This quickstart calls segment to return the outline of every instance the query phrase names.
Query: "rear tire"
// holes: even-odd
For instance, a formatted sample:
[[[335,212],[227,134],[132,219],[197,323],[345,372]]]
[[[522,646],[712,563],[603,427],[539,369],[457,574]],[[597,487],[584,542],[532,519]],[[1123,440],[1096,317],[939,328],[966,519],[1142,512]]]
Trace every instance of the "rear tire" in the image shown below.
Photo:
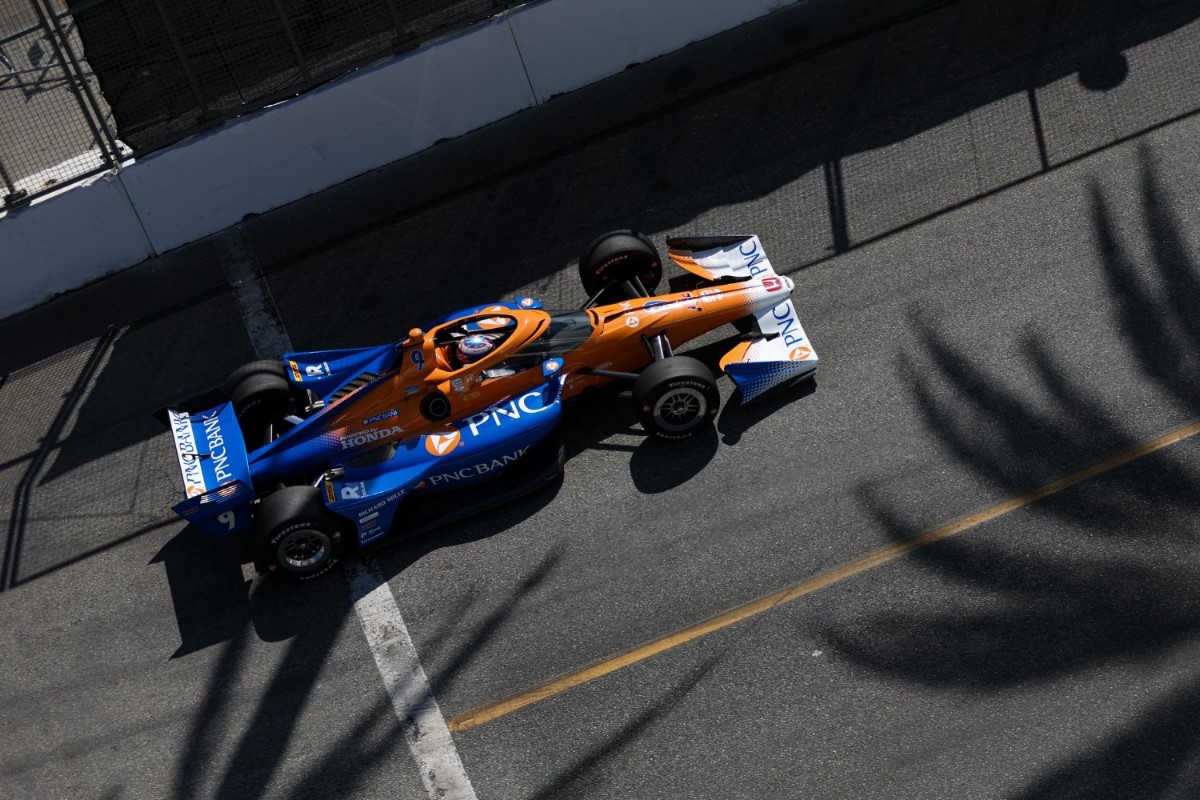
[[[585,250],[579,262],[580,279],[589,297],[593,296],[611,282],[615,281],[614,291],[621,292],[620,283],[638,277],[648,292],[652,295],[661,281],[663,272],[662,261],[655,246],[644,234],[631,230],[621,230],[607,233],[594,240]]]
[[[640,421],[647,432],[663,439],[680,439],[692,436],[711,424],[719,409],[720,397],[718,388],[708,367],[696,359],[684,356],[677,356],[654,362],[640,374],[634,384],[632,392],[635,407]]]
[[[233,371],[223,384],[222,389],[232,402],[247,449],[253,450],[267,443],[266,429],[280,420],[292,411],[294,395],[283,362],[275,360],[263,360],[246,364]]]
[[[254,527],[256,559],[269,573],[291,581],[308,581],[327,573],[340,562],[345,546],[343,530],[348,529],[348,523],[328,512],[321,499],[320,490],[310,486],[288,486],[262,499],[255,512]]]

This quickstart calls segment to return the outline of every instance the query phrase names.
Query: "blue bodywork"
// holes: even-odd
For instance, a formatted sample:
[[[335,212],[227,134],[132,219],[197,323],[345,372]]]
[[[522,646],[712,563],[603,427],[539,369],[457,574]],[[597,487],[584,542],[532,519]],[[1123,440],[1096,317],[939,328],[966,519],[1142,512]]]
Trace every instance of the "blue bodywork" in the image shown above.
[[[358,448],[339,463],[340,453],[322,432],[323,410],[299,421],[284,435],[248,453],[232,404],[226,401],[198,412],[166,411],[164,419],[171,429],[188,498],[175,506],[174,512],[217,537],[248,531],[252,525],[252,509],[258,495],[253,486],[287,475],[303,475],[317,465],[333,466],[317,480],[328,510],[355,524],[359,545],[371,545],[396,528],[399,512],[424,498],[483,483],[528,463],[527,454],[552,438],[562,414],[560,359],[549,359],[545,384],[450,424],[450,432],[411,437],[364,453]],[[286,353],[283,357],[290,382],[328,403],[346,383],[356,379],[366,386],[391,370],[402,349],[398,343],[373,347]],[[536,299],[524,297],[512,302],[498,302],[460,309],[428,324],[427,329],[457,318],[491,311],[542,308]],[[561,455],[556,444],[550,453],[552,472],[561,471]],[[366,422],[387,422],[384,415]],[[471,504],[459,504],[458,510],[468,510]]]
[[[537,389],[492,406],[453,425],[454,432],[417,436],[383,449],[386,458],[362,466],[346,465],[342,474],[324,483],[326,502],[331,510],[356,524],[359,544],[366,545],[385,535],[391,528],[395,516],[403,501],[412,495],[443,492],[474,485],[498,476],[516,463],[557,428],[562,412],[561,379],[555,378]]]
[[[562,377],[555,374],[562,362],[552,358],[547,381],[537,388],[507,399],[452,424],[450,432],[410,437],[349,460],[321,477],[318,485],[329,510],[356,525],[358,544],[371,545],[396,528],[398,511],[421,498],[481,484],[507,472],[556,431],[562,415]],[[171,412],[170,421],[186,485],[218,487],[192,496],[173,507],[177,514],[215,535],[226,536],[252,527],[253,476],[284,468],[286,459],[310,460],[309,450],[324,450],[328,459],[328,445],[303,435],[300,431],[317,417],[307,419],[285,437],[247,454],[230,402],[193,414]],[[380,355],[363,351],[327,351],[325,360],[332,366],[355,360],[357,368]],[[280,450],[279,442],[293,441],[296,445]],[[193,483],[188,484],[188,470],[195,471]],[[557,446],[552,454],[559,469]],[[359,357],[343,354],[359,352]]]

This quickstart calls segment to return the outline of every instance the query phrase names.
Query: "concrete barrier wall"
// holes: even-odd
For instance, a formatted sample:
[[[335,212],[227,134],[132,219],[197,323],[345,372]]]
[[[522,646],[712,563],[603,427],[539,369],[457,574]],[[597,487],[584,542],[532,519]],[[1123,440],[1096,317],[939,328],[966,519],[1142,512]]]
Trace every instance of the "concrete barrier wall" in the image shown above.
[[[155,254],[117,176],[110,174],[43,197],[0,220],[0,318],[28,308],[57,294],[126,267],[134,265]]]
[[[247,214],[264,212],[427,148],[440,139],[457,136],[531,106],[534,99],[506,19],[496,18],[396,60],[358,72],[352,78],[331,84],[149,156],[119,174],[156,251],[163,252],[236,224]]]
[[[794,0],[721,0],[696,7],[694,0],[547,0],[522,7],[389,61],[127,164],[119,173],[72,187],[0,218],[0,317],[7,316],[140,261],[220,231],[250,214],[268,211],[540,103],[790,4]]]

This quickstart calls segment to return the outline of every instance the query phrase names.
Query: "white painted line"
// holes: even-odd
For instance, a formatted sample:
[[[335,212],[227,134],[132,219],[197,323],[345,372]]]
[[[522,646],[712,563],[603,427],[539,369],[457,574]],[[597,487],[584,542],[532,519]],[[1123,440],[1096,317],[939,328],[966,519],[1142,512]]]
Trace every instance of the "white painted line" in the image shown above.
[[[258,358],[277,358],[292,349],[291,341],[282,324],[256,255],[241,226],[235,226],[214,239],[214,245],[229,283],[234,292],[234,298]]]
[[[437,703],[391,590],[373,560],[351,560],[344,566],[353,604],[410,750],[431,800],[477,800],[444,718]],[[217,251],[253,346],[259,358],[277,357],[292,350],[292,343],[279,317],[257,259],[243,230],[238,225],[215,240]]]
[[[437,703],[388,584],[378,574],[373,564],[353,561],[346,568],[353,601],[365,634],[400,722],[406,740],[417,765],[430,798],[442,800],[476,800],[476,796],[463,767],[445,720]]]

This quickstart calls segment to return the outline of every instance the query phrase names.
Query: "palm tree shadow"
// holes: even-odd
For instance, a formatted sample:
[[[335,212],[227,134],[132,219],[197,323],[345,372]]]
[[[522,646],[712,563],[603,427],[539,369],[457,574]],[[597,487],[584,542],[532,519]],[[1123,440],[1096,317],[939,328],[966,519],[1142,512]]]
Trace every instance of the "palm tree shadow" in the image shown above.
[[[155,557],[166,565],[183,644],[172,658],[182,657],[207,647],[219,647],[214,667],[190,722],[191,730],[175,768],[174,796],[182,798],[206,796],[215,789],[209,783],[216,771],[215,798],[259,797],[278,780],[304,710],[321,692],[319,678],[328,665],[337,638],[355,613],[336,571],[305,587],[272,580],[244,581],[238,558],[221,554],[206,535],[189,525]],[[292,797],[352,797],[368,768],[393,752],[403,735],[389,701],[383,697],[339,738],[323,743],[320,758],[291,789]],[[388,579],[433,549],[489,536],[512,527],[550,502],[555,494],[552,486],[527,496],[490,514],[471,518],[445,529],[408,540],[372,559]],[[553,549],[522,579],[516,591],[497,607],[477,610],[484,623],[471,630],[443,659],[448,666],[437,675],[442,688],[452,683],[473,656],[502,627],[506,618],[553,570],[561,554]],[[232,707],[238,695],[228,688],[250,679],[263,657],[255,641],[274,645],[279,655],[246,723],[231,722],[240,716]],[[214,744],[232,737],[237,741],[226,764],[212,764]],[[468,594],[455,613],[461,618],[480,600]],[[431,654],[445,648],[442,636],[427,644]]]
[[[879,672],[929,686],[998,692],[1129,660],[1156,661],[1200,632],[1200,604],[1196,603],[1194,571],[1179,564],[1179,549],[1196,550],[1200,535],[1196,468],[1169,451],[1160,451],[1025,509],[1035,524],[1055,526],[1053,543],[1030,536],[958,538],[916,550],[909,556],[941,582],[970,590],[940,592],[936,608],[886,611],[854,624],[828,624],[822,634],[853,661]],[[1063,363],[1031,329],[1022,339],[1020,351],[1039,391],[1037,401],[1008,386],[937,332],[929,321],[913,317],[920,348],[900,367],[928,428],[953,459],[1006,495],[1020,495],[1141,440],[1124,416],[1099,404],[1093,388],[1067,378]],[[1143,378],[1186,413],[1200,416],[1200,267],[1188,248],[1181,223],[1163,189],[1152,153],[1143,147],[1140,204],[1149,242],[1150,264],[1140,263],[1124,240],[1111,202],[1096,184],[1089,188],[1097,244],[1117,327],[1139,362]],[[1194,677],[1188,687],[1152,705],[1131,725],[1035,781],[1019,798],[1178,797],[1184,769],[1200,757],[1195,715],[1200,691]],[[879,525],[897,543],[922,532],[872,486],[862,486],[858,494]]]
[[[1131,725],[1100,745],[1095,751],[1059,768],[1016,796],[1013,800],[1090,800],[1094,798],[1121,798],[1196,797],[1200,792],[1200,781],[1195,772],[1193,755],[1200,746],[1200,726],[1195,725],[1200,709],[1200,682],[1193,681],[1190,685],[1173,693],[1148,709]]]
[[[175,768],[175,797],[186,798],[207,795],[208,772],[213,769],[212,752],[218,740],[237,737],[229,762],[219,769],[220,778],[214,796],[220,798],[260,797],[279,772],[301,714],[319,687],[317,681],[350,609],[346,592],[313,590],[301,593],[268,581],[258,584],[249,602],[252,617],[241,620],[240,628],[225,641],[192,720],[186,745]],[[239,731],[231,730],[231,718],[238,716],[231,707],[240,694],[229,690],[254,673],[256,660],[250,656],[251,646],[263,620],[270,631],[270,641],[290,635],[281,645],[282,654],[246,725]],[[354,776],[341,775],[348,784]]]

